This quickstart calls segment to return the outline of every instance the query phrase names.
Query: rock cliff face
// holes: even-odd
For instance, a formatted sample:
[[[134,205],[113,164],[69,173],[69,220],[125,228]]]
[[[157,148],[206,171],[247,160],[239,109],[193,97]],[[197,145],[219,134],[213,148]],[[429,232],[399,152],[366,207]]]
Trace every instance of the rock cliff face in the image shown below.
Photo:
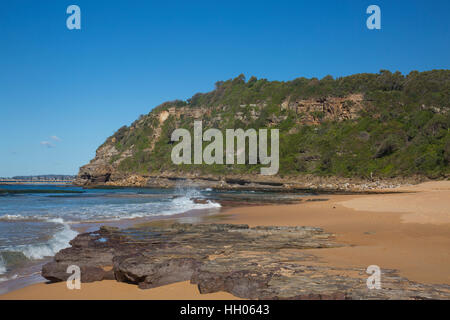
[[[450,287],[445,285],[426,285],[410,281],[399,276],[395,270],[382,270],[382,288],[378,290],[368,290],[366,283],[368,276],[364,269],[352,268],[336,268],[320,262],[318,258],[308,252],[309,248],[319,249],[336,247],[333,235],[325,233],[319,228],[309,227],[258,227],[250,228],[246,225],[212,224],[173,224],[168,226],[121,230],[103,227],[99,231],[78,235],[71,243],[72,247],[62,250],[55,256],[54,261],[43,266],[42,275],[52,282],[66,281],[69,275],[66,271],[69,265],[78,265],[81,270],[81,282],[89,282],[110,279],[135,284],[143,289],[152,288],[176,282],[190,280],[192,284],[197,284],[201,293],[209,293],[225,291],[242,298],[259,299],[450,299]]]
[[[289,82],[281,82],[252,78],[246,82],[243,76],[216,84],[216,89],[208,93],[195,95],[186,101],[166,102],[141,117],[129,126],[122,127],[98,148],[95,158],[88,164],[81,167],[75,183],[84,186],[103,184],[117,186],[157,186],[170,187],[187,179],[191,182],[206,186],[226,188],[252,187],[251,182],[263,187],[304,188],[311,181],[319,183],[319,188],[329,185],[343,189],[350,185],[363,185],[369,181],[370,187],[389,186],[398,182],[397,177],[443,178],[450,176],[450,112],[450,70],[437,70],[405,76],[384,71],[379,74],[355,75],[334,80],[328,76],[321,80],[300,78]],[[170,157],[173,144],[170,140],[171,134],[176,128],[185,128],[192,132],[194,120],[202,120],[203,129],[216,128],[220,130],[241,128],[245,129],[276,128],[280,130],[280,170],[277,176],[266,178],[255,175],[255,165],[235,165],[209,166],[205,165],[179,166],[173,164]],[[380,179],[384,180],[395,179],[386,183],[376,183]],[[341,177],[337,185],[334,181],[336,176]],[[417,182],[412,178],[409,182]]]
[[[123,150],[116,149],[117,139],[114,135],[108,139],[96,152],[95,158],[88,164],[81,167],[75,183],[83,186],[103,184],[113,186],[160,186],[173,187],[178,178],[187,177],[207,187],[220,187],[224,188],[237,187],[243,184],[233,183],[233,179],[259,181],[252,175],[238,175],[228,174],[223,177],[216,178],[190,172],[180,173],[175,174],[169,170],[157,173],[139,174],[120,170],[120,165],[122,161],[133,156],[137,152],[135,144]],[[355,94],[344,98],[328,97],[319,99],[299,100],[291,101],[288,97],[278,108],[285,113],[279,116],[273,115],[265,119],[268,127],[275,127],[292,115],[291,110],[295,116],[295,120],[297,125],[308,125],[317,124],[329,120],[341,121],[358,117],[357,113],[363,107],[363,94]],[[156,109],[147,116],[137,121],[129,128],[129,132],[137,131],[148,125],[152,132],[148,137],[149,145],[142,151],[152,154],[156,144],[161,138],[164,124],[170,117],[174,122],[173,128],[181,127],[183,120],[202,120],[205,127],[213,127],[226,118],[220,113],[229,110],[229,106],[223,105],[212,107],[176,107],[169,104],[161,110]],[[245,124],[260,117],[263,109],[267,107],[266,103],[239,105],[241,111],[233,113],[233,118]],[[270,182],[264,186],[272,186],[279,179],[269,178],[260,178],[259,180]],[[218,181],[218,183],[211,183],[211,179]]]

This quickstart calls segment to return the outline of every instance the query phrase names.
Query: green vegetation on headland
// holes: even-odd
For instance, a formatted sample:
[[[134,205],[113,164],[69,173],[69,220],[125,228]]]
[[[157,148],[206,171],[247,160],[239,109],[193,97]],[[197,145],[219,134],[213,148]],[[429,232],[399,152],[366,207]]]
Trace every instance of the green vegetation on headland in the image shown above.
[[[383,70],[377,74],[359,74],[335,79],[330,76],[319,79],[298,78],[291,81],[271,81],[251,77],[247,82],[243,74],[231,80],[217,82],[214,90],[207,93],[198,93],[186,101],[175,101],[163,103],[148,114],[142,116],[131,125],[122,127],[101,146],[97,153],[97,159],[106,160],[113,172],[145,174],[169,172],[173,173],[196,172],[203,174],[258,174],[260,165],[173,165],[170,156],[173,144],[170,140],[171,134],[175,128],[186,128],[192,131],[194,119],[203,121],[203,129],[217,128],[223,131],[228,128],[242,129],[280,128],[280,176],[306,174],[333,176],[370,178],[375,177],[385,178],[416,175],[432,178],[448,177],[450,160],[450,70],[436,70],[424,72],[413,71],[407,75]],[[161,120],[161,114],[166,111],[167,116]]]

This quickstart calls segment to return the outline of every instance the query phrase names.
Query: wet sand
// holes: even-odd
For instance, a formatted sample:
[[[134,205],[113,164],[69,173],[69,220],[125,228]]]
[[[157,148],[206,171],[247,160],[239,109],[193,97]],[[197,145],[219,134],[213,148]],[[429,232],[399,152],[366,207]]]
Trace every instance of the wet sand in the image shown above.
[[[243,223],[251,226],[264,225],[293,226],[317,226],[336,235],[336,241],[346,245],[340,248],[320,249],[312,249],[308,251],[319,257],[321,263],[341,267],[359,267],[366,268],[370,265],[377,265],[382,269],[397,269],[402,276],[414,281],[432,284],[450,284],[450,181],[440,181],[392,190],[408,192],[397,194],[351,195],[323,195],[306,197],[305,200],[328,199],[327,201],[304,201],[300,204],[241,207],[227,209],[220,213],[220,220],[229,223]],[[136,286],[112,281],[103,281],[83,285],[82,290],[66,290],[65,283],[51,284],[37,284],[0,296],[0,299],[226,299],[234,297],[227,293],[218,293],[210,295],[201,295],[195,286],[184,282],[147,290],[140,290]]]

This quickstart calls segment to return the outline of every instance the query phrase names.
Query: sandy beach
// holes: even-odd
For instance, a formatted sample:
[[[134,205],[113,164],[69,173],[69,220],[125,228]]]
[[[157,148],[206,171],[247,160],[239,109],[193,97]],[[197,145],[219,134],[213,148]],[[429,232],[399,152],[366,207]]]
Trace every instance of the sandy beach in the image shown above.
[[[119,282],[112,280],[103,280],[105,281],[90,283],[83,283],[80,290],[67,290],[66,283],[44,284],[36,284],[11,292],[0,297],[0,300],[5,299],[11,299],[18,300],[22,299],[31,300],[51,300],[55,299],[64,300],[162,300],[224,300],[239,299],[228,293],[223,292],[208,294],[200,294],[195,286],[186,281],[147,290],[140,290],[137,286]]]
[[[271,225],[292,226],[299,225],[316,226],[335,234],[337,241],[349,245],[341,248],[321,249],[313,249],[309,251],[322,258],[323,263],[328,263],[337,266],[345,266],[366,267],[370,265],[377,265],[381,268],[398,269],[401,275],[413,281],[428,283],[450,284],[450,181],[424,183],[416,186],[393,190],[406,193],[394,194],[352,195],[322,195],[309,198],[329,199],[326,201],[316,201],[306,202],[296,205],[268,206],[264,207],[238,208],[228,211],[231,222],[253,225]]]
[[[400,275],[416,282],[431,284],[450,284],[450,181],[441,181],[394,189],[399,194],[347,195],[322,195],[306,197],[301,203],[290,205],[274,205],[230,208],[220,213],[221,218],[227,223],[247,224],[251,226],[265,225],[288,226],[310,226],[321,227],[327,232],[335,234],[337,242],[346,245],[340,248],[318,249],[309,249],[309,252],[319,257],[319,263],[337,266],[366,268],[370,265],[377,265],[382,269],[397,269]],[[195,286],[186,281],[147,290],[138,289],[137,286],[109,281],[82,284],[82,290],[67,290],[65,283],[48,284],[40,283],[2,295],[0,299],[230,299],[235,298],[229,293],[200,294]],[[328,199],[325,201],[307,201],[319,199]]]

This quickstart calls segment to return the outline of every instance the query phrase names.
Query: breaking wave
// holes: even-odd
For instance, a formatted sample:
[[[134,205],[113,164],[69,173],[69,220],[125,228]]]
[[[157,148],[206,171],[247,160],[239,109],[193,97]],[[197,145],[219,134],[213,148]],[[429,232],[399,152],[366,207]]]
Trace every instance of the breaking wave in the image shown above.
[[[6,273],[7,269],[6,271],[6,265],[3,258],[1,254],[0,255],[0,274],[2,274]]]
[[[173,199],[171,206],[173,208],[171,208],[167,211],[172,213],[172,214],[176,213],[180,213],[196,209],[208,209],[219,208],[222,206],[218,203],[210,200],[205,200],[205,202],[203,203],[197,203],[189,196],[184,196],[177,198]]]
[[[178,214],[193,210],[202,209],[208,209],[221,208],[220,204],[206,199],[204,203],[197,203],[188,196],[181,196],[171,200],[170,202],[158,203],[153,202],[149,203],[110,205],[112,204],[98,205],[88,208],[86,208],[80,216],[84,221],[91,220],[113,220],[141,218],[152,216],[162,216]]]
[[[2,289],[8,281],[22,281],[21,278],[31,277],[30,271],[40,267],[42,259],[53,256],[61,250],[70,246],[69,242],[78,234],[70,228],[79,224],[99,223],[122,220],[175,215],[194,210],[208,210],[212,211],[221,207],[219,203],[209,200],[211,189],[198,190],[189,185],[170,190],[162,190],[125,188],[121,189],[93,189],[85,190],[81,193],[67,194],[63,192],[59,194],[49,194],[42,192],[21,194],[20,196],[0,197],[0,295]],[[32,186],[32,190],[47,187]],[[64,191],[72,189],[64,187],[59,189]],[[14,190],[15,186],[8,186]]]
[[[40,215],[39,216],[35,215],[30,216],[17,214],[5,214],[7,215],[0,216],[0,221],[3,222],[12,222],[16,221],[27,222],[48,221],[49,217],[44,216]]]
[[[152,216],[162,216],[178,214],[197,209],[209,209],[220,208],[221,204],[209,200],[195,201],[188,195],[176,197],[167,202],[126,203],[114,204],[98,204],[87,206],[83,206],[76,208],[60,208],[60,210],[49,213],[45,215],[39,214],[8,214],[0,216],[0,222],[51,222],[63,224],[76,222],[85,221],[113,221],[123,219],[127,219],[142,218]],[[59,217],[64,216],[64,219]]]
[[[100,191],[92,190],[89,194],[75,195],[68,197],[50,197],[46,195],[26,195],[20,199],[14,197],[3,200],[0,210],[0,276],[0,281],[5,281],[9,272],[16,270],[28,262],[54,256],[59,251],[70,246],[69,242],[76,237],[77,232],[71,229],[71,224],[130,219],[181,214],[192,210],[217,209],[222,206],[218,203],[207,199],[201,190],[189,188],[177,188],[174,193],[146,193],[142,194],[128,191]]]
[[[61,228],[47,241],[43,243],[22,245],[18,245],[11,247],[5,248],[4,251],[16,252],[20,252],[27,258],[31,260],[36,260],[41,259],[45,257],[50,257],[55,255],[59,251],[70,246],[69,241],[73,239],[77,234],[77,232],[71,229],[69,225],[60,218],[55,218],[53,219],[49,219],[46,221],[53,223],[60,224]],[[6,272],[6,262],[2,258],[5,270]]]
[[[220,204],[210,200],[202,199],[201,195],[195,192],[190,192],[186,194],[178,196],[166,202],[132,203],[124,204],[99,204],[87,207],[78,208],[78,213],[69,214],[66,216],[67,212],[61,212],[65,219],[56,216],[56,211],[52,214],[54,217],[47,215],[31,215],[9,214],[0,216],[0,221],[5,222],[45,222],[59,224],[60,226],[50,239],[43,243],[10,246],[1,250],[4,251],[21,252],[28,259],[35,260],[53,256],[59,251],[65,248],[69,247],[69,241],[73,239],[78,233],[70,228],[70,223],[82,221],[96,221],[100,220],[109,221],[113,221],[123,219],[129,219],[160,215],[164,216],[169,215],[180,214],[192,210],[221,208]],[[0,264],[0,274],[6,272],[7,263],[1,257]],[[77,214],[79,219],[72,220]],[[192,198],[198,198],[202,201],[196,201]],[[72,221],[65,221],[67,218]]]
[[[77,232],[71,229],[69,225],[64,224],[62,230],[61,230],[54,234],[52,238],[47,242],[42,244],[28,245],[22,247],[18,246],[15,251],[19,251],[23,253],[27,258],[32,260],[41,259],[45,257],[50,257],[55,255],[59,251],[70,246],[69,241],[73,239],[77,234]]]
[[[3,276],[5,277],[0,277],[0,282],[6,282],[4,281],[14,280],[18,278],[20,276],[17,274],[15,274],[9,277]]]

